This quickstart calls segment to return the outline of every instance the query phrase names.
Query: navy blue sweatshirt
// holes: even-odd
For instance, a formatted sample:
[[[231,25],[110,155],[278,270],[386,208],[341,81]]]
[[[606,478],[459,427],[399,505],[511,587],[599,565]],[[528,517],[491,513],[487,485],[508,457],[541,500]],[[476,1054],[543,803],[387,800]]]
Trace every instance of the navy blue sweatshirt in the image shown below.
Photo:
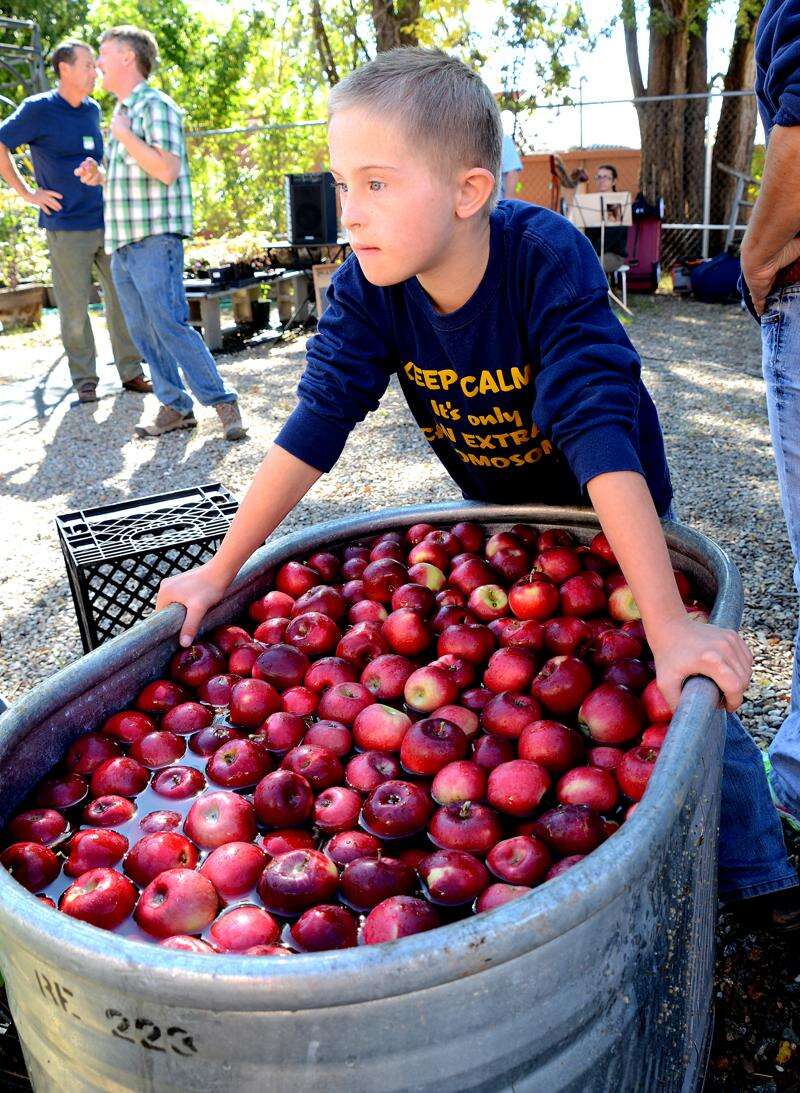
[[[767,0],[758,23],[755,48],[756,70],[755,86],[761,118],[768,137],[773,124],[788,127],[800,124],[800,0]]]
[[[590,243],[563,216],[520,201],[501,201],[491,215],[490,255],[485,273],[473,296],[454,313],[439,314],[416,278],[383,289],[367,282],[354,255],[336,272],[328,292],[329,304],[307,349],[307,365],[298,388],[299,402],[276,439],[280,446],[317,469],[327,472],[335,464],[353,427],[375,408],[395,372],[413,415],[436,454],[466,498],[501,503],[586,504],[585,486],[591,478],[610,471],[635,471],[645,476],[658,512],[664,514],[673,495],[655,406],[640,380],[640,360],[609,306],[606,280]]]

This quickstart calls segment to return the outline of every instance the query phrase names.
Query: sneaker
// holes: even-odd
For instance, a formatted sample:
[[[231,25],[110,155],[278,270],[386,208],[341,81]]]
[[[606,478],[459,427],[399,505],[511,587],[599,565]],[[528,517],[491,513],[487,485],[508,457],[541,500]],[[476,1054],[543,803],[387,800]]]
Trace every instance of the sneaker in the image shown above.
[[[153,388],[152,384],[143,374],[139,374],[131,379],[122,383],[123,390],[143,394],[153,393]]]
[[[800,832],[800,821],[778,798],[772,784],[772,767],[768,752],[762,751],[762,760],[772,801],[775,808],[781,817],[793,831]]]
[[[214,407],[220,419],[224,433],[225,441],[236,441],[245,438],[247,434],[247,430],[243,425],[239,408],[238,401],[217,403]]]
[[[96,392],[97,384],[92,382],[85,382],[78,387],[77,392],[80,403],[90,403],[98,401]]]
[[[134,431],[137,436],[147,438],[157,437],[171,431],[196,427],[197,421],[192,411],[183,414],[166,405],[162,405],[152,423],[146,426],[137,426]]]

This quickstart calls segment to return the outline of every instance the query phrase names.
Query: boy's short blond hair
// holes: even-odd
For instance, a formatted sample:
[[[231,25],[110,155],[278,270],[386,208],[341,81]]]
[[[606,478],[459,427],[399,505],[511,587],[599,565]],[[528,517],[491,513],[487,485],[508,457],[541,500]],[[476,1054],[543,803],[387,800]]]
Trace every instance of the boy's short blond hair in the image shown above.
[[[377,55],[375,59],[353,72],[332,89],[329,99],[329,117],[346,107],[360,107],[398,119],[413,147],[419,146],[429,152],[432,160],[449,170],[455,167],[480,167],[490,171],[496,181],[487,209],[494,206],[499,192],[503,131],[497,103],[481,77],[461,61],[439,50],[410,47],[400,47]]]

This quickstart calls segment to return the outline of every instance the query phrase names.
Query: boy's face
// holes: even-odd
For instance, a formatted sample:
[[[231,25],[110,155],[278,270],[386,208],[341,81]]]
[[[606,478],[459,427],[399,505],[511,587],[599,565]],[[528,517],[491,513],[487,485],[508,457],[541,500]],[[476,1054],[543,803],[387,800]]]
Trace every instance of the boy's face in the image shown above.
[[[456,172],[450,180],[426,158],[424,149],[411,148],[395,118],[381,119],[363,108],[349,107],[336,112],[329,123],[329,141],[331,168],[341,198],[342,222],[365,277],[374,285],[385,286],[398,283],[436,268],[445,257],[457,223],[455,212],[458,190]]]

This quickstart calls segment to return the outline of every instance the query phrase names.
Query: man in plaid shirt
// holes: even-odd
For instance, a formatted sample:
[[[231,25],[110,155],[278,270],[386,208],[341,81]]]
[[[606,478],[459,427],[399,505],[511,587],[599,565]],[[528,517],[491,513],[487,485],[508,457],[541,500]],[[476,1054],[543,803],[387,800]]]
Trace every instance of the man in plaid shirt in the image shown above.
[[[89,157],[74,172],[85,184],[104,186],[105,248],[110,254],[114,282],[133,340],[150,365],[155,393],[162,405],[153,423],[136,429],[139,436],[156,437],[173,430],[196,427],[192,399],[181,380],[180,366],[196,399],[203,405],[213,405],[219,415],[226,440],[240,440],[245,434],[235,393],[226,388],[210,353],[196,330],[190,325],[183,283],[183,239],[192,235],[192,199],[183,127],[183,111],[166,95],[146,83],[158,59],[157,43],[150,32],[131,26],[118,26],[103,33],[98,60],[105,88],[119,100],[112,119],[106,169]]]

